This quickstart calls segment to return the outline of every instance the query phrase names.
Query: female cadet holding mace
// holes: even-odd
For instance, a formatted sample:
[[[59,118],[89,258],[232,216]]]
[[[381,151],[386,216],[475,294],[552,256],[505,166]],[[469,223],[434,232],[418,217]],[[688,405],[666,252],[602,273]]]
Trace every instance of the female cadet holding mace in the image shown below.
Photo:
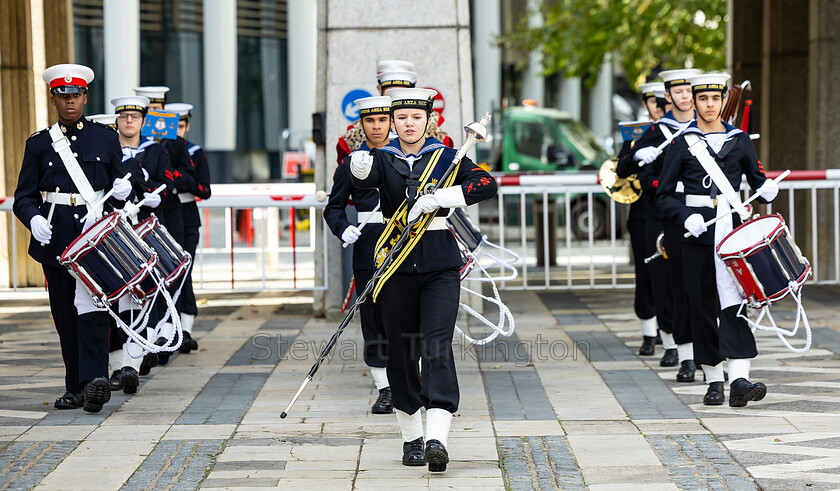
[[[391,384],[393,403],[403,439],[403,465],[415,466],[427,464],[430,472],[444,471],[449,460],[446,446],[452,415],[458,408],[459,391],[451,343],[459,305],[459,271],[462,261],[454,236],[446,229],[445,218],[451,207],[463,207],[496,196],[496,180],[465,157],[433,194],[430,190],[444,175],[457,152],[435,139],[425,136],[436,91],[430,89],[402,88],[388,90],[397,138],[381,149],[352,153],[350,165],[354,186],[361,188],[378,188],[386,227],[375,248],[377,268],[408,223],[419,217],[432,220],[425,232],[415,234],[416,229],[381,277],[374,290],[374,301],[379,302],[388,341],[387,374]],[[421,411],[422,406],[426,408],[425,448]],[[422,370],[417,366],[422,357]]]

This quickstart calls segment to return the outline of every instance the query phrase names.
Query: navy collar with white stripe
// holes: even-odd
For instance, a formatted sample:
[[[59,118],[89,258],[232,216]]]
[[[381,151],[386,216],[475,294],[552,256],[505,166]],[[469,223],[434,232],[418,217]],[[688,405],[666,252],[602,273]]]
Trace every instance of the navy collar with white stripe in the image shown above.
[[[407,160],[410,157],[417,159],[426,153],[442,148],[448,148],[448,147],[435,138],[430,137],[426,137],[426,141],[420,151],[416,154],[405,155],[400,147],[399,141],[398,137],[391,141],[381,149],[382,151],[393,154],[403,160]]]

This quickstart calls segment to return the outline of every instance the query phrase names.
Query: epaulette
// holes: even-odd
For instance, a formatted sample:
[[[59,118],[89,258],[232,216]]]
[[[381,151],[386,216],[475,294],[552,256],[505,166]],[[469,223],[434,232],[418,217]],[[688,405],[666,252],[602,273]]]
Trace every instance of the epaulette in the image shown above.
[[[44,130],[39,130],[34,132],[30,135],[29,135],[28,139],[30,139],[38,135],[47,130],[46,129]]]
[[[109,125],[104,124],[96,121],[90,120],[88,120],[89,122],[101,127],[104,128],[108,129],[115,132],[119,131],[115,128]]]

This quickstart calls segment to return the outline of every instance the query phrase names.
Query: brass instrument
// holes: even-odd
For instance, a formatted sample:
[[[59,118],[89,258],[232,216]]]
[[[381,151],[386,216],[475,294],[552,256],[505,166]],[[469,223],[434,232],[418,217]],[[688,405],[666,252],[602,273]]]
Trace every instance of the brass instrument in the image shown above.
[[[664,232],[660,232],[656,240],[656,253],[655,253],[649,257],[644,259],[644,263],[647,264],[659,257],[662,257],[667,260],[668,256],[663,244],[664,238]]]
[[[621,178],[616,175],[617,158],[612,158],[604,161],[599,171],[599,181],[608,196],[617,202],[623,204],[630,204],[638,200],[641,196],[642,192],[641,185],[636,174],[631,175],[626,178]]]

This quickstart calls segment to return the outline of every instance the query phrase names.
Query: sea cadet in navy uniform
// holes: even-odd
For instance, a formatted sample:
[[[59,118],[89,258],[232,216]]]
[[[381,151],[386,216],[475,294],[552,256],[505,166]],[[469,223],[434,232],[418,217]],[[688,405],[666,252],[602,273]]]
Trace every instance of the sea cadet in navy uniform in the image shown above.
[[[669,314],[656,307],[650,268],[643,260],[648,256],[645,246],[645,225],[648,213],[649,203],[644,194],[631,204],[627,222],[628,231],[630,235],[631,250],[634,257],[635,289],[634,300],[634,310],[637,317],[641,322],[643,338],[642,344],[638,352],[640,356],[653,356],[655,352],[655,345],[658,326],[670,326]],[[637,174],[639,170],[634,161],[625,157],[634,151],[635,145],[633,141],[625,141],[618,155],[618,162],[616,168],[616,176],[626,178],[633,174]],[[655,84],[649,83],[640,85],[643,102],[653,120],[659,119],[649,104],[650,100],[655,100],[654,88]]]
[[[361,291],[372,277],[374,268],[375,243],[385,228],[379,206],[379,192],[375,189],[359,189],[352,184],[348,157],[336,168],[333,185],[328,203],[324,210],[324,218],[333,234],[346,243],[353,244],[353,272],[357,293]],[[369,297],[360,305],[361,327],[365,344],[364,359],[370,370],[379,395],[371,409],[372,414],[387,414],[393,412],[391,392],[386,371],[387,342],[385,329],[381,318],[380,305]],[[391,124],[390,111],[391,99],[385,95],[354,100],[354,104],[358,105],[365,139],[358,152],[369,153],[372,148],[381,148],[388,143]],[[350,198],[358,213],[358,222],[367,222],[361,229],[347,219],[346,209]]]
[[[83,115],[88,85],[95,76],[90,68],[80,65],[64,64],[50,67],[43,74],[44,81],[50,86],[51,102],[56,108],[59,118],[52,135],[49,128],[35,133],[27,140],[13,207],[14,214],[33,232],[28,254],[42,264],[48,287],[51,312],[59,337],[66,370],[65,382],[66,394],[55,401],[54,406],[59,409],[83,408],[89,412],[97,412],[111,399],[108,378],[108,345],[109,315],[105,309],[95,307],[89,295],[57,260],[67,246],[81,234],[85,225],[82,220],[93,204],[85,201],[53,145],[53,139],[57,140],[56,148],[69,144],[72,155],[98,199],[113,187],[113,197],[119,200],[128,199],[132,187],[124,175],[117,133],[109,127],[87,120]],[[101,210],[92,214],[87,223],[91,225]],[[53,204],[54,210],[51,222],[46,219]]]
[[[748,135],[720,119],[729,74],[705,74],[690,78],[697,118],[684,133],[675,139],[667,153],[656,199],[664,216],[683,225],[691,236],[683,241],[684,275],[693,317],[692,330],[695,359],[704,371],[709,386],[703,402],[707,405],[721,405],[724,401],[723,361],[727,360],[730,383],[729,406],[744,407],[748,401],[760,401],[766,394],[765,384],[749,382],[750,359],[758,355],[755,340],[745,320],[736,316],[742,298],[737,286],[714,251],[715,246],[741,221],[738,212],[729,216],[731,208],[741,209],[739,190],[743,175],[750,187],[760,193],[759,201],[765,203],[774,200],[779,190],[776,183],[766,178]],[[684,182],[685,202],[681,202],[675,195],[678,180]],[[714,217],[724,215],[728,216],[709,227],[704,223]],[[717,180],[705,169],[719,169],[722,173]],[[727,187],[731,190],[733,201],[726,199]],[[740,210],[744,216],[749,216],[747,210]],[[707,167],[700,163],[704,160],[708,162]]]
[[[684,287],[681,243],[684,230],[682,225],[662,216],[655,198],[665,158],[664,152],[658,151],[658,147],[694,119],[695,113],[688,77],[699,75],[701,71],[694,69],[665,70],[659,74],[664,82],[664,95],[670,103],[671,109],[644,133],[637,143],[635,152],[625,159],[640,168],[638,175],[643,191],[642,199],[649,200],[648,219],[646,223],[646,255],[653,255],[656,250],[656,239],[663,232],[663,244],[667,257],[656,258],[649,265],[654,278],[654,296],[657,300],[657,308],[669,312],[667,323],[661,322],[663,343],[669,358],[676,352],[680,367],[676,377],[676,382],[689,383],[694,382],[696,369],[691,333],[692,314],[687,294]],[[680,201],[684,199],[681,187],[676,195]]]
[[[398,137],[380,150],[353,153],[350,164],[354,187],[378,188],[386,229],[377,242],[377,268],[406,225],[419,216],[432,221],[423,235],[412,234],[395,261],[383,274],[374,291],[375,301],[379,302],[388,342],[387,371],[392,390],[393,401],[403,440],[403,465],[422,465],[426,462],[431,472],[445,471],[449,459],[446,447],[452,415],[458,409],[459,389],[451,343],[459,304],[459,269],[463,263],[455,238],[445,225],[445,217],[451,207],[461,207],[494,197],[497,189],[495,179],[468,159],[464,159],[433,195],[429,190],[442,177],[457,152],[439,141],[425,136],[432,109],[432,97],[437,93],[432,89],[405,88],[388,90],[385,94],[392,98],[392,116]],[[425,452],[421,407],[426,407]],[[418,360],[422,360],[422,371],[418,365]]]
[[[156,215],[162,217],[167,230],[176,242],[185,248],[184,222],[181,204],[177,194],[183,191],[189,192],[196,185],[197,175],[193,161],[189,154],[186,140],[179,137],[175,139],[161,139],[157,142],[166,148],[170,159],[170,178],[174,184],[174,188],[168,196],[164,197]],[[146,86],[133,89],[137,95],[148,97],[150,101],[148,109],[160,112],[165,112],[165,96],[170,88],[163,86]],[[174,325],[171,321],[161,325],[159,336],[156,342],[161,346],[168,339],[174,338]],[[170,352],[159,352],[158,357],[160,364],[167,364]],[[183,299],[179,298],[176,305],[180,312]]]
[[[179,189],[178,196],[180,201],[184,225],[184,248],[194,259],[199,239],[199,230],[201,226],[200,214],[196,202],[196,198],[207,199],[211,196],[209,165],[204,151],[201,146],[187,140],[190,127],[192,105],[183,103],[168,103],[165,107],[166,112],[179,114],[178,137],[184,140],[196,171],[196,180],[185,180],[184,185],[190,189]],[[181,293],[180,312],[180,319],[183,332],[183,341],[179,351],[184,354],[198,349],[197,341],[190,335],[198,312],[193,286],[192,278],[193,262],[190,267]]]

